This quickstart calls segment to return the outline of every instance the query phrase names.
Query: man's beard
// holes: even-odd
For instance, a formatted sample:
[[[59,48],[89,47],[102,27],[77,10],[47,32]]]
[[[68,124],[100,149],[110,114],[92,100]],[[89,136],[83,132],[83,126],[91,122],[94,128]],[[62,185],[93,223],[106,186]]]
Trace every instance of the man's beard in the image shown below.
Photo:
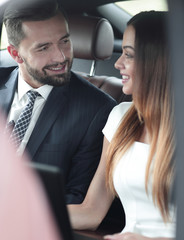
[[[33,79],[39,83],[43,84],[43,85],[47,84],[53,86],[62,86],[69,82],[70,81],[71,71],[72,62],[71,62],[68,60],[61,64],[53,64],[52,66],[57,67],[57,65],[61,65],[65,64],[68,65],[68,70],[66,73],[53,75],[52,76],[48,75],[46,71],[45,70],[49,66],[45,66],[42,70],[42,72],[38,70],[33,68],[29,65],[25,59],[24,58],[24,62],[26,66],[26,68],[29,74],[32,78]],[[49,65],[50,68],[51,65]]]

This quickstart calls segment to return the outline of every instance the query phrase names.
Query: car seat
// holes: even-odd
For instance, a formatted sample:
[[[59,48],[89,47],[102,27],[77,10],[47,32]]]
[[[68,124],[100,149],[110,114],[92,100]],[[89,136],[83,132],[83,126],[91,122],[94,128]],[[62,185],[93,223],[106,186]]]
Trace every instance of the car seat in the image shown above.
[[[106,76],[104,68],[104,75],[95,75],[96,65],[97,61],[104,61],[110,58],[112,54],[114,45],[114,36],[112,27],[109,21],[104,18],[88,16],[73,15],[69,15],[68,22],[69,20],[69,26],[74,52],[74,65],[72,69],[78,73],[81,76],[111,96],[119,103],[123,101],[131,101],[131,96],[125,95],[122,91],[122,82],[119,78],[111,76]],[[91,65],[84,68],[84,66],[88,60],[90,64]],[[85,60],[80,63],[81,59]],[[76,64],[77,60],[80,64]]]
[[[104,61],[110,58],[112,54],[113,50],[114,42],[114,37],[112,27],[108,20],[98,17],[71,15],[69,18],[69,27],[74,50],[74,60],[82,59],[89,60],[91,64],[90,69],[86,67],[86,69],[82,71],[79,70],[84,66],[78,65],[75,70],[78,74],[102,90],[110,95],[119,103],[123,101],[131,101],[131,96],[125,95],[122,91],[122,80],[116,77],[108,76],[105,75],[101,76],[95,75],[95,67],[97,61]],[[105,218],[102,222],[99,228],[101,232],[107,232],[111,231],[111,233],[120,232],[123,228],[125,224],[125,217],[123,209],[121,204],[118,198],[115,199],[110,209]],[[86,71],[89,69],[89,72]]]

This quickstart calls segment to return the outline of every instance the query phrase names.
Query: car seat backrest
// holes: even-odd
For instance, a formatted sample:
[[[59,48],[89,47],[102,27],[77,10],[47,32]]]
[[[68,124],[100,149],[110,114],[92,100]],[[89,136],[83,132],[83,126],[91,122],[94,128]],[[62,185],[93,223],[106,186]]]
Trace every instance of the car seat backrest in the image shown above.
[[[118,103],[126,101],[127,102],[132,101],[132,99],[131,95],[127,95],[122,92],[122,87],[121,79],[115,77],[103,76],[99,76],[95,75],[93,76],[89,76],[88,74],[81,72],[75,72],[79,75],[85,79],[90,82],[97,87],[108,94],[116,100],[117,102]]]

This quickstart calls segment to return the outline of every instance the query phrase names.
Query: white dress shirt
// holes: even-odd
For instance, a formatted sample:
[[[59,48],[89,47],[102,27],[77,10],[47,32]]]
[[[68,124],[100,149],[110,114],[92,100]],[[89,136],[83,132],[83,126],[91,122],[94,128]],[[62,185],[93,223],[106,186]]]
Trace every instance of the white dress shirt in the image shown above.
[[[24,81],[20,74],[19,73],[18,82],[18,87],[16,92],[15,93],[11,108],[9,113],[8,120],[9,122],[13,120],[16,124],[17,119],[28,102],[28,97],[26,93],[30,90],[32,90],[37,91],[40,95],[36,98],[33,109],[31,118],[30,123],[22,141],[17,151],[20,155],[22,154],[25,148],[33,130],[39,116],[51,91],[53,87],[48,85],[44,85],[36,89],[33,89],[29,84]]]

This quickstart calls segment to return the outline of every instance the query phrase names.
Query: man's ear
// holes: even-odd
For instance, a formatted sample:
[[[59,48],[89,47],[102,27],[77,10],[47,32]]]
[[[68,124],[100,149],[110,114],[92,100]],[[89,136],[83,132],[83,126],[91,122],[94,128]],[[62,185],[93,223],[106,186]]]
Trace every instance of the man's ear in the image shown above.
[[[23,63],[23,61],[19,54],[18,50],[12,45],[10,44],[7,48],[7,49],[9,53],[16,62],[20,64],[21,63]]]

